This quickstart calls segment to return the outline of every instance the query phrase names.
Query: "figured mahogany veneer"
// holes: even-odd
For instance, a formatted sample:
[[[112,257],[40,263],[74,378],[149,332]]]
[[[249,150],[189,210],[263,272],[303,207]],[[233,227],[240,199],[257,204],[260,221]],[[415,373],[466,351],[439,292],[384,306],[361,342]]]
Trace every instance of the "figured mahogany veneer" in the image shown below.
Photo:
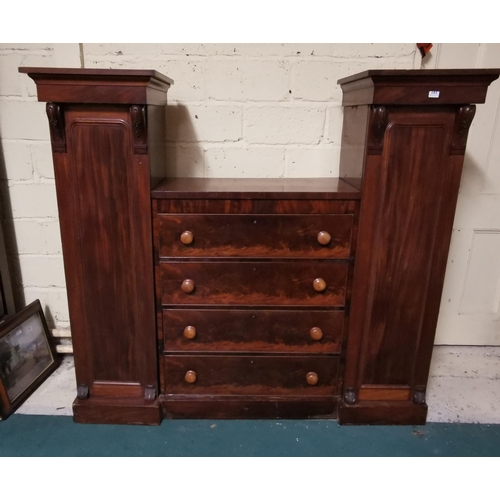
[[[423,424],[427,410],[425,394],[459,186],[468,132],[475,113],[474,103],[484,102],[488,85],[498,77],[500,70],[378,71],[365,72],[339,81],[344,94],[344,122],[340,175],[362,192],[358,242],[354,279],[342,404],[339,413],[340,423],[384,423]]]
[[[165,113],[166,93],[173,81],[153,70],[123,70],[19,68],[36,81],[39,100],[45,101],[52,147],[77,380],[74,416],[76,422],[158,424],[162,418],[336,418],[347,424],[425,424],[426,414],[425,392],[468,131],[478,103],[485,101],[488,85],[499,76],[500,70],[372,70],[342,79],[344,118],[339,179],[166,179]]]
[[[160,257],[225,257],[339,259],[349,258],[353,220],[352,215],[223,215],[159,215]]]
[[[160,423],[160,414],[156,397],[159,393],[155,336],[154,277],[150,191],[157,183],[165,167],[165,115],[166,93],[172,81],[156,72],[147,70],[98,70],[39,68],[19,68],[36,81],[39,101],[49,101],[46,106],[51,137],[65,270],[78,391],[73,417],[79,422]]]
[[[163,330],[164,352],[262,352],[285,353],[340,353],[344,320],[344,311],[299,310],[258,310],[254,308],[250,310],[230,309],[163,309]],[[185,336],[188,328],[189,335]],[[191,334],[195,329],[195,336]]]
[[[162,298],[162,305],[225,305],[268,306],[310,306],[321,307],[344,306],[348,267],[348,262],[258,262],[254,262],[170,261],[160,263]]]
[[[271,396],[303,395],[308,396],[326,396],[335,394],[338,369],[338,358],[329,356],[297,356],[293,357],[275,356],[232,356],[215,354],[192,356],[171,355],[163,357],[164,367],[164,394],[191,394]]]
[[[157,302],[160,340],[163,350],[161,402],[165,416],[174,417],[223,415],[227,417],[274,417],[335,416],[343,362],[340,355],[349,319],[344,307],[349,302],[359,203],[355,189],[335,179],[299,180],[290,183],[292,191],[283,190],[288,180],[240,180],[238,193],[233,181],[202,179],[173,179],[162,183],[152,192],[155,236]],[[188,280],[194,287],[185,288]]]

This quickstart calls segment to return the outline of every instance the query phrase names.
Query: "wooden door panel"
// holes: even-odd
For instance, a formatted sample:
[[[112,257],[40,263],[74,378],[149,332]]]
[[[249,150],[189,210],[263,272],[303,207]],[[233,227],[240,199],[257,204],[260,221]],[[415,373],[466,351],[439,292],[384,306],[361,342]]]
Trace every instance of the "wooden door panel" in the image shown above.
[[[378,210],[372,245],[372,266],[370,284],[369,322],[364,326],[370,330],[364,341],[362,376],[363,384],[412,384],[421,339],[434,337],[432,321],[424,317],[434,315],[426,306],[441,295],[442,277],[439,267],[444,270],[446,255],[442,252],[440,239],[447,238],[442,232],[443,205],[453,198],[452,185],[453,168],[448,158],[450,140],[454,122],[454,113],[413,113],[407,110],[390,112],[378,176],[382,176],[383,190],[379,193]],[[378,164],[367,164],[367,176],[370,168],[378,168]]]

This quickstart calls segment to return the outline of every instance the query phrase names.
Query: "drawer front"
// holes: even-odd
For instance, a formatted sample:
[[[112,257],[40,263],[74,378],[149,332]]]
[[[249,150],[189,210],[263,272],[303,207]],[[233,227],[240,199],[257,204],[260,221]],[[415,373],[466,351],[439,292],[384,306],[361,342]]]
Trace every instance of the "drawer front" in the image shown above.
[[[299,305],[310,306],[343,306],[345,301],[345,292],[348,263],[335,261],[293,262],[181,262],[160,263],[161,275],[162,299],[163,305],[228,305],[295,306]],[[316,279],[326,287],[323,291],[316,291],[314,287]]]
[[[159,230],[159,257],[242,257],[265,258],[305,258],[344,259],[349,258],[353,219],[352,215],[218,215],[214,214],[200,215],[169,215],[159,214],[158,218]]]
[[[187,310],[163,310],[164,350],[169,351],[264,352],[339,353],[341,348],[342,331],[344,316],[344,311],[280,311],[258,310],[208,310],[191,309]]]
[[[171,356],[164,356],[164,383],[167,394],[181,394],[248,395],[262,396],[277,395],[288,395],[321,396],[334,394],[337,378],[338,356],[296,356],[292,357],[278,356],[227,356],[223,355],[205,356]],[[316,376],[316,385],[309,385],[308,378],[313,381]]]

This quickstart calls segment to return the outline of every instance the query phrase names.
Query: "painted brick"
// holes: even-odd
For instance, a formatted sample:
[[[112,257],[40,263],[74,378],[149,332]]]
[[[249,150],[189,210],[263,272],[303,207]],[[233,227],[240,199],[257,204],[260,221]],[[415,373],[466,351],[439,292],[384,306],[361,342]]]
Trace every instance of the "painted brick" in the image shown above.
[[[204,153],[200,145],[186,146],[177,146],[171,146],[167,147],[167,175],[170,177],[203,177],[204,175],[205,164]]]
[[[294,98],[319,101],[330,101],[335,100],[340,101],[342,97],[339,86],[336,83],[338,79],[346,75],[345,68],[345,63],[339,62],[317,61],[300,61],[293,66],[291,83],[290,87]]]
[[[18,68],[21,64],[22,56],[17,53],[12,51],[10,52],[2,51],[0,54],[0,96],[4,97],[7,96],[16,96],[21,97],[23,94],[23,88],[20,74],[18,72]]]
[[[336,57],[351,59],[370,58],[375,58],[380,59],[392,57],[405,57],[413,63],[412,60],[417,51],[416,44],[412,43],[403,44],[391,43],[346,43],[344,44],[329,44],[329,55]]]
[[[330,147],[328,148],[289,148],[286,152],[286,164],[285,177],[295,178],[310,177],[339,177],[339,168],[340,148],[336,147]]]
[[[237,141],[241,139],[242,135],[242,108],[237,106],[229,105],[195,105],[188,107],[181,105],[169,106],[167,110],[167,140],[177,142],[187,142],[210,141],[220,142],[229,141]]]
[[[4,168],[0,168],[0,175],[2,179],[17,180],[28,180],[33,178],[33,170],[29,142],[11,141],[5,141],[2,143],[3,161]],[[0,152],[0,161],[2,157]]]
[[[15,241],[6,240],[8,254],[31,254],[44,253],[44,249],[43,230],[42,223],[32,220],[18,220],[14,219],[12,222],[14,227],[15,237]]]
[[[87,66],[90,63],[98,57],[119,58],[123,56],[133,55],[139,58],[145,57],[160,53],[160,46],[167,44],[135,43],[84,43],[83,46],[84,59]]]
[[[61,241],[59,221],[57,220],[50,220],[42,223],[42,235],[43,245],[44,251],[48,254],[62,254],[62,245]]]
[[[174,80],[174,85],[171,86],[168,92],[168,97],[169,101],[201,101],[205,99],[206,89],[204,83],[204,79],[206,62],[198,60],[194,61],[187,58],[179,60],[169,60],[156,63],[153,67]]]
[[[149,44],[121,44],[110,43],[106,44],[83,44],[86,63],[93,57],[103,56],[110,57],[117,57],[130,55],[141,56],[157,55],[178,56],[239,56],[262,57],[296,57],[327,56],[341,58],[355,58],[412,57],[416,52],[416,46],[412,43],[403,44],[379,43],[336,44],[316,43],[245,43],[241,44],[227,43],[212,43],[198,44],[194,43],[182,44],[177,43]]]
[[[335,145],[340,146],[341,142],[343,119],[343,108],[340,106],[328,108],[327,117],[327,130],[328,130],[327,134],[326,141]]]
[[[206,60],[193,60],[189,58],[177,59],[169,59],[157,57],[153,51],[142,57],[140,57],[136,54],[132,55],[128,54],[120,55],[97,56],[91,55],[86,62],[88,67],[95,68],[102,68],[153,69],[173,79],[175,84],[170,87],[168,93],[168,98],[170,102],[177,101],[204,101],[206,90],[204,85]]]
[[[272,56],[285,57],[289,57],[293,56],[299,58],[313,56],[323,56],[328,55],[332,52],[331,44],[305,43],[296,43],[286,44],[272,43],[268,44],[264,43],[251,43],[249,44],[234,44],[233,54],[238,55],[242,55],[254,57],[267,57]]]
[[[14,228],[15,237],[6,239],[7,250],[10,255],[22,254],[45,254],[54,255],[62,253],[62,248],[60,234],[59,224],[58,220],[49,220],[45,221],[41,220],[25,219],[13,219],[11,222]]]
[[[0,44],[0,96],[17,97],[21,97],[27,95],[34,95],[31,91],[35,89],[35,83],[26,75],[18,73],[18,67],[23,66],[54,66],[54,51],[52,45],[42,44]]]
[[[35,218],[52,217],[56,218],[58,214],[56,198],[55,185],[51,184],[14,184],[9,187],[10,200],[12,209],[12,214],[14,218]]]
[[[65,280],[62,256],[28,255],[20,255],[19,257],[21,272],[21,278],[24,287],[30,286],[33,287],[65,287]]]
[[[50,137],[47,117],[45,113],[45,103],[41,103],[33,101],[5,101],[0,101],[0,136],[3,139],[19,139],[42,140],[49,141]]]
[[[249,148],[213,148],[206,150],[206,177],[217,177],[226,178],[231,177],[264,178],[271,178],[282,177],[284,174],[284,161],[285,155],[284,149],[273,147],[251,147]]]
[[[34,170],[37,176],[43,178],[54,178],[54,168],[51,149],[50,142],[38,141],[31,144],[31,154]]]
[[[26,305],[37,299],[40,300],[48,324],[57,327],[65,327],[69,326],[69,314],[66,290],[65,288],[55,288],[57,287],[47,288],[25,287],[24,290]]]
[[[341,102],[342,98],[342,92],[340,86],[336,83],[340,79],[370,69],[411,69],[413,66],[413,57],[404,58],[374,59],[370,60],[366,59],[356,59],[340,61],[323,61],[305,60],[297,62],[292,68],[291,85],[290,85],[293,97],[297,99],[316,101]]]
[[[270,106],[250,107],[245,111],[245,137],[249,143],[270,144],[318,144],[322,137],[325,119],[325,109],[321,108],[290,106],[286,107]]]
[[[236,61],[228,59],[224,60],[210,60],[207,65],[206,85],[209,99],[222,100],[253,101],[278,101],[287,99],[289,95],[288,90],[288,81],[289,63],[282,60],[275,60],[271,61],[259,60]]]

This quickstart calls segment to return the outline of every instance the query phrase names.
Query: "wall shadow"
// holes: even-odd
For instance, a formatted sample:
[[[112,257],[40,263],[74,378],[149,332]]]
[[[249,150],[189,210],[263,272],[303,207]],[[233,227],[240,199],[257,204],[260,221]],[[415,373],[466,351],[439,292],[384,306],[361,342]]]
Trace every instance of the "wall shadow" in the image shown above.
[[[7,178],[7,173],[5,159],[1,145],[1,136],[0,138],[0,218],[1,230],[3,234],[3,241],[0,233],[0,263],[1,283],[7,308],[8,314],[12,314],[16,311],[20,310],[26,305],[22,280],[18,247],[17,242],[14,225],[12,208]]]
[[[165,118],[166,128],[165,132],[166,150],[166,176],[170,178],[177,177],[197,177],[204,176],[205,170],[205,154],[203,149],[200,145],[193,123],[192,117],[188,110],[187,106],[176,103],[174,104],[168,104],[165,108]]]

